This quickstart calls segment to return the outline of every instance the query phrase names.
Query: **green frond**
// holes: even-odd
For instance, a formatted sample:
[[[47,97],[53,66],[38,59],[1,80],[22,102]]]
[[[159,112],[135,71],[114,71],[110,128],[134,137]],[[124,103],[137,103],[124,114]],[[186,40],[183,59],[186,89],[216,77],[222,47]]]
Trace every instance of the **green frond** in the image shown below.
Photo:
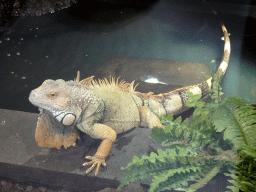
[[[223,140],[229,139],[233,143],[236,150],[240,149],[243,144],[248,144],[249,141],[251,146],[256,144],[255,138],[256,134],[256,127],[254,123],[256,123],[256,115],[255,117],[256,112],[255,107],[251,106],[243,106],[247,101],[240,99],[236,97],[230,97],[223,100],[223,102],[216,108],[212,114],[212,120],[214,125],[217,132],[223,132],[224,134]],[[247,116],[243,115],[245,112]]]
[[[195,182],[197,183],[191,185],[187,188],[179,188],[176,190],[189,191],[195,191],[200,188],[207,184],[213,177],[217,175],[218,171],[219,172],[222,165],[223,164],[219,164],[217,165],[208,172],[208,173],[204,176],[205,177],[199,180]]]
[[[186,106],[190,107],[194,107],[198,106],[198,101],[201,97],[201,95],[199,94],[194,95],[192,92],[186,91],[188,92],[186,92],[190,100],[190,102],[189,100],[186,104]]]
[[[169,121],[173,121],[173,114],[168,114],[168,116],[164,117],[166,116],[159,116],[155,113],[152,111],[152,112],[158,116],[161,120],[162,125],[163,124]]]
[[[167,178],[169,179],[159,184],[159,187],[154,191],[158,192],[166,190],[170,190],[172,188],[176,190],[181,189],[188,186],[188,182],[190,181],[194,181],[199,180],[203,177],[205,177],[208,172],[212,169],[212,166],[209,166],[206,165],[202,166],[185,166],[188,168],[189,172],[184,173],[184,172],[177,173],[171,177]],[[190,191],[189,189],[188,191]]]
[[[162,172],[175,167],[175,164],[172,164],[168,162],[162,162],[157,160],[155,163],[151,163],[150,161],[146,160],[144,160],[142,165],[136,164],[135,164],[127,169],[127,171],[123,174],[121,178],[121,182],[118,188],[118,190],[139,178],[143,179],[144,178],[150,178],[157,175],[161,174]]]
[[[134,156],[132,162],[128,163],[127,167],[122,169],[127,169],[126,173],[122,177],[120,186],[117,188],[120,189],[124,186],[132,182],[138,178],[147,178],[154,177],[156,182],[164,181],[169,178],[162,175],[168,175],[184,173],[189,173],[192,171],[197,172],[202,169],[190,163],[194,160],[196,155],[191,148],[187,148],[177,147],[176,149],[168,149],[164,151],[158,148],[157,153],[151,152],[149,156],[144,155],[140,158]]]
[[[231,189],[231,191],[235,192],[239,192],[239,187],[240,189],[238,182],[237,183],[238,176],[236,174],[236,170],[232,169],[234,170],[230,170],[229,168],[229,172],[231,173],[224,173],[224,175],[231,178],[230,180],[229,178],[228,182],[232,184],[232,186],[227,186],[227,188]]]
[[[164,172],[160,175],[156,176],[152,179],[152,184],[151,182],[149,192],[160,191],[164,191],[162,190],[173,188],[177,188],[177,186],[188,186],[188,181],[192,181],[200,177],[198,173],[199,172],[201,171],[201,167],[194,166],[190,165],[192,166],[186,166],[175,169],[169,170]]]
[[[256,178],[254,173],[254,175],[250,174],[248,174],[245,172],[241,171],[241,169],[236,171],[234,169],[230,174],[228,173],[223,173],[227,176],[231,177],[231,179],[227,180],[234,186],[228,186],[226,187],[232,190],[230,191],[237,192],[243,191],[247,192],[251,192],[256,191]]]
[[[256,153],[255,146],[251,147],[248,145],[243,144],[242,147],[241,151],[240,151],[239,155],[243,157],[249,156],[253,158],[254,158],[255,162],[256,160]]]
[[[255,141],[256,135],[256,107],[249,105],[245,105],[247,106],[242,106],[236,109],[234,113],[240,125],[244,136],[245,144],[255,149],[256,149],[256,139]]]
[[[255,191],[256,189],[256,171],[255,173],[256,167],[255,150],[254,150],[248,146],[244,146],[241,152],[240,153],[241,157],[240,161],[237,165],[237,174],[238,176],[236,182],[239,184],[240,190],[248,192],[251,191]]]
[[[127,167],[123,168],[124,167],[120,168],[123,170],[128,168],[136,164],[140,165],[144,165],[143,164],[146,160],[152,163],[155,163],[157,157],[158,157],[156,153],[152,152],[151,151],[150,156],[144,155],[142,155],[141,160],[139,157],[135,156],[133,156],[133,158],[131,162],[129,163],[128,163]],[[158,149],[159,152],[162,149]]]
[[[226,187],[230,189],[234,192],[244,191],[247,192],[252,192],[256,190],[256,171],[255,173],[256,167],[255,150],[254,150],[248,146],[244,145],[243,145],[241,150],[239,154],[240,158],[239,162],[237,164],[234,168],[236,169],[230,170],[228,171],[231,173],[223,173],[227,176],[232,177],[228,181],[234,185]]]
[[[152,132],[151,137],[155,139],[157,142],[162,143],[164,142],[165,144],[174,142],[175,143],[179,143],[179,141],[182,141],[182,144],[185,144],[188,140],[190,135],[190,131],[188,128],[189,124],[187,119],[181,123],[182,120],[181,117],[177,118],[175,121],[171,121],[170,118],[168,119],[164,117],[163,116],[163,121],[167,122],[168,123],[165,128],[166,129],[162,129],[154,128]]]
[[[191,145],[196,151],[196,148],[200,147],[200,145],[205,145],[209,143],[213,143],[214,144],[216,139],[212,136],[216,134],[212,127],[211,123],[209,120],[208,113],[209,115],[210,111],[207,107],[207,109],[200,109],[199,113],[203,112],[205,114],[198,117],[194,117],[190,124],[188,119],[186,119],[182,122],[180,121],[182,121],[181,117],[178,118],[174,121],[168,120],[164,117],[162,117],[163,121],[167,123],[168,123],[165,128],[166,129],[159,129],[157,128],[153,129],[152,135],[151,135],[157,142],[162,143],[163,146],[169,146],[172,148],[176,146],[182,146],[180,145],[186,146]]]
[[[122,177],[119,189],[139,178],[153,178],[149,191],[161,191],[172,188],[177,190],[194,191],[202,187],[214,177],[219,172],[221,168],[233,168],[236,166],[237,169],[225,174],[232,178],[228,181],[234,185],[227,187],[234,192],[245,191],[255,191],[256,187],[256,110],[255,106],[248,105],[248,101],[235,97],[229,97],[221,99],[222,92],[219,83],[221,77],[215,76],[212,82],[211,103],[206,103],[199,100],[201,96],[187,92],[189,99],[187,106],[195,108],[191,122],[187,119],[182,122],[181,116],[174,120],[171,114],[166,117],[159,117],[162,123],[166,125],[165,129],[154,128],[151,135],[156,141],[169,148],[165,150],[158,149],[156,153],[152,152],[149,156],[144,155],[140,158],[134,156],[132,161],[126,166],[127,171]],[[188,186],[188,181],[196,181],[196,183]]]
[[[227,162],[227,161],[231,163],[231,162],[236,163],[238,162],[238,157],[237,153],[233,150],[225,150],[227,151],[223,151],[219,154],[215,156],[214,157],[215,160],[223,162]]]
[[[210,97],[211,96],[212,103],[219,103],[221,100],[221,95],[223,95],[223,92],[221,92],[222,89],[220,85],[220,80],[221,82],[222,77],[219,77],[221,76],[215,74],[214,76],[213,74],[212,82],[211,93]]]
[[[233,110],[238,107],[248,105],[250,104],[247,100],[239,98],[240,97],[233,96],[228,97],[224,98],[220,104],[224,104],[229,108],[232,110]]]

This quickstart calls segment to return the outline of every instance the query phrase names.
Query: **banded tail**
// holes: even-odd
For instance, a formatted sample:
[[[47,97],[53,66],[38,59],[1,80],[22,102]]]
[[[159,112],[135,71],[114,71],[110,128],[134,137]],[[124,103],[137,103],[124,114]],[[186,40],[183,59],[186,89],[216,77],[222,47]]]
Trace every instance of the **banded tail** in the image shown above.
[[[155,96],[152,92],[146,93],[148,94],[137,92],[135,92],[137,96],[138,96],[144,100],[145,105],[148,105],[152,110],[160,115],[166,115],[171,113],[175,115],[176,114],[180,113],[185,106],[188,101],[188,98],[186,92],[189,91],[193,93],[194,94],[200,94],[201,98],[210,93],[212,84],[212,77],[210,78],[204,82],[196,85],[184,87],[183,88],[177,89],[168,93],[164,93],[156,95]],[[215,74],[218,78],[220,82],[227,69],[231,51],[229,35],[227,30],[222,20],[218,14],[217,13],[217,12],[212,9],[214,15],[218,16],[221,24],[224,35],[224,52],[222,60],[220,65],[218,69]],[[206,3],[204,0],[203,1]]]

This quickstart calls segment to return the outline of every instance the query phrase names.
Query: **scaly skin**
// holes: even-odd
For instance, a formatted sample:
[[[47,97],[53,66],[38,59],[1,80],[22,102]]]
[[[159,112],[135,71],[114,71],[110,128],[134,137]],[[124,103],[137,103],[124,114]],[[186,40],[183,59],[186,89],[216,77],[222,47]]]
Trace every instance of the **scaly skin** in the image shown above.
[[[147,127],[151,128],[155,127],[164,128],[157,116],[150,111],[152,110],[159,115],[178,114],[184,107],[188,100],[186,92],[189,91],[195,94],[199,94],[203,97],[210,92],[211,84],[211,78],[200,84],[181,88],[171,92],[155,95],[151,92],[146,94],[135,91],[134,82],[130,84],[123,81],[119,82],[112,77],[110,80],[105,79],[96,81],[91,77],[80,81],[80,73],[78,72],[77,77],[75,81],[53,80],[45,80],[41,86],[31,92],[29,98],[30,102],[40,108],[40,115],[36,130],[36,141],[40,147],[60,148],[62,145],[66,148],[72,146],[79,137],[76,128],[96,139],[103,139],[95,155],[85,157],[91,161],[83,164],[84,166],[93,165],[85,172],[88,173],[96,167],[95,176],[98,174],[100,165],[106,166],[105,160],[108,155],[111,148],[112,144],[116,139],[117,134],[121,133],[136,127]],[[223,58],[219,68],[215,74],[221,78],[224,74],[228,66],[230,51],[230,42],[226,28],[221,21],[225,41]]]

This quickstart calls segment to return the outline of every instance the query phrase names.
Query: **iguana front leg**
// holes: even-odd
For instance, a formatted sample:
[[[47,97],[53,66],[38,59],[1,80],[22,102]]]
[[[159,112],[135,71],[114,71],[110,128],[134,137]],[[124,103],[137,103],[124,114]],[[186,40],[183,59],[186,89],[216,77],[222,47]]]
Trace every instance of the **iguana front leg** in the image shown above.
[[[113,143],[116,139],[117,134],[116,133],[112,128],[106,125],[98,123],[94,124],[89,134],[94,138],[102,139],[103,140],[97,150],[96,154],[93,156],[86,156],[85,158],[90,160],[92,161],[83,164],[83,166],[92,165],[86,172],[86,174],[90,172],[96,167],[95,176],[97,176],[101,164],[104,166],[106,166],[105,160],[108,155]]]

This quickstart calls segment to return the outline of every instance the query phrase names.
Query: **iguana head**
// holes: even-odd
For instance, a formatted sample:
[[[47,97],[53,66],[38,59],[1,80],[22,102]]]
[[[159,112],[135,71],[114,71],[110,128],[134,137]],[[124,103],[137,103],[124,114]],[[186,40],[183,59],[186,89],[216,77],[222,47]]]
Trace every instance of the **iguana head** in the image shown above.
[[[30,93],[29,100],[32,104],[40,108],[45,109],[51,112],[55,117],[60,122],[65,125],[70,125],[74,123],[76,119],[79,112],[78,113],[77,107],[74,107],[75,99],[77,98],[76,95],[77,91],[76,90],[76,86],[71,86],[70,83],[64,81],[64,80],[60,79],[55,81],[53,80],[45,80],[41,86],[35,89]],[[74,85],[77,82],[73,82]]]

